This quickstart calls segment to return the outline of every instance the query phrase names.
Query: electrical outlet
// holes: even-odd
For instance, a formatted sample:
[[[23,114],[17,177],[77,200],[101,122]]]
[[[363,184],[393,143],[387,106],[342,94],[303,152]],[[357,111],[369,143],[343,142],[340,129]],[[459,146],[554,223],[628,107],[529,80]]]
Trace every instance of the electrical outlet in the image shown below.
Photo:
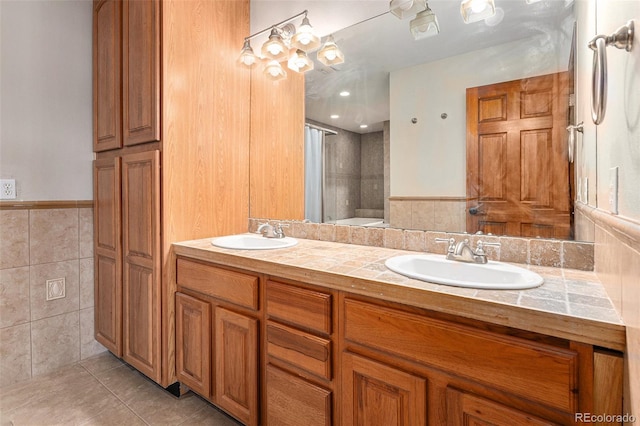
[[[0,199],[16,199],[16,188],[15,179],[0,179]]]
[[[47,301],[59,299],[66,297],[66,281],[64,277],[62,278],[52,279],[46,281],[46,299]]]

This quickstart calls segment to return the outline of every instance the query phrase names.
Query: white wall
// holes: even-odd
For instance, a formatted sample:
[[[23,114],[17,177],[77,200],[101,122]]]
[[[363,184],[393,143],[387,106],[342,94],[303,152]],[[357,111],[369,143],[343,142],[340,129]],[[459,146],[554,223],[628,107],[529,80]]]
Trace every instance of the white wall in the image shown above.
[[[607,47],[608,69],[608,96],[607,109],[604,121],[597,128],[597,206],[604,210],[610,210],[609,199],[611,193],[609,185],[610,168],[619,167],[619,215],[640,221],[640,35],[640,1],[624,0],[597,0],[596,19],[597,33],[609,35],[629,20],[634,19],[636,32],[634,48],[631,53],[611,47]]]
[[[533,38],[521,40],[392,72],[390,78],[391,196],[466,196],[466,88],[478,86],[567,70],[571,35],[569,31],[563,34],[542,34]],[[419,121],[415,124],[410,123],[414,116]],[[449,116],[445,119],[441,119],[442,112]]]
[[[15,1],[1,0],[0,8],[0,177],[16,179],[18,200],[91,200],[92,194],[92,1]]]

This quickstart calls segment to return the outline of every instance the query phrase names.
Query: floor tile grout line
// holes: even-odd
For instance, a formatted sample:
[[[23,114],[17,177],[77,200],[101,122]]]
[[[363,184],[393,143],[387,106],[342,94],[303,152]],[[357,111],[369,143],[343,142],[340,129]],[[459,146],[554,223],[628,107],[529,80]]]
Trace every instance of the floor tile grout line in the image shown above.
[[[83,365],[81,365],[91,376],[95,378],[98,383],[102,386],[110,393],[138,418],[146,425],[151,425],[131,407],[116,394],[91,371]],[[114,370],[118,368],[127,367],[124,363],[119,366],[104,370],[103,371],[107,371]]]

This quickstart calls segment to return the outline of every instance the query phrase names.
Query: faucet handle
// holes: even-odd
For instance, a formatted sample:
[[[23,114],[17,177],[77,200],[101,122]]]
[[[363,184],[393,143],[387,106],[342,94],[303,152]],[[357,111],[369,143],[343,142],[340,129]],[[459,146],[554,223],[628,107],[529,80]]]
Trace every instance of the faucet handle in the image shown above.
[[[454,253],[455,249],[456,242],[454,238],[450,237],[452,238],[435,238],[435,241],[438,242],[444,242],[449,244],[448,249],[448,253]]]
[[[480,239],[477,243],[477,247],[475,253],[477,255],[486,255],[484,248],[486,246],[495,246],[500,247],[502,243],[494,242],[484,242]]]
[[[282,223],[277,223],[274,227],[274,231],[276,235],[278,235],[279,238],[284,238],[285,236],[284,232],[282,228],[287,228],[291,225]]]

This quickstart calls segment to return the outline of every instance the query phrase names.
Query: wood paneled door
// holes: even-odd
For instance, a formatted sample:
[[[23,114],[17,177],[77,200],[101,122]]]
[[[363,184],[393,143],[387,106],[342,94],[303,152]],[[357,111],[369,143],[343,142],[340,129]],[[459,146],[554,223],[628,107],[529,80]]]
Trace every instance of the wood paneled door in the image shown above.
[[[552,238],[571,238],[570,186],[569,167],[567,152],[567,131],[569,102],[568,85],[568,73],[564,72],[467,89],[467,232],[474,233],[478,231],[500,235]]]

